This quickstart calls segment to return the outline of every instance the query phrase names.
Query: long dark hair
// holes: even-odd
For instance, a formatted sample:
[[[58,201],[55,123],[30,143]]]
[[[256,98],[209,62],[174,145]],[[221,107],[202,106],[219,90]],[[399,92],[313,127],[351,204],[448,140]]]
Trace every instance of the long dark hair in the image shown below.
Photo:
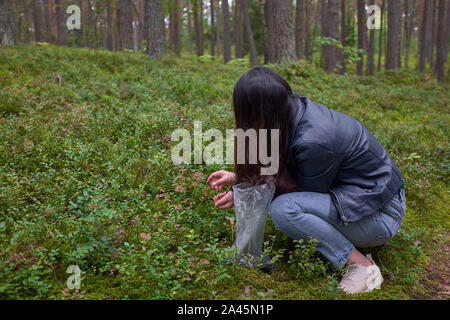
[[[279,147],[279,169],[277,174],[273,176],[260,176],[261,164],[258,157],[257,164],[249,164],[249,154],[248,142],[246,145],[245,164],[238,164],[236,160],[237,152],[235,152],[235,171],[240,182],[246,182],[252,185],[257,185],[272,180],[276,185],[276,195],[297,191],[297,185],[286,163],[293,129],[296,106],[298,102],[299,97],[293,94],[290,86],[281,76],[269,68],[258,66],[246,72],[241,76],[234,87],[233,96],[233,106],[236,123],[236,128],[246,130],[251,128],[257,131],[260,129],[268,129],[268,152],[270,152],[270,129],[279,129],[280,136]]]

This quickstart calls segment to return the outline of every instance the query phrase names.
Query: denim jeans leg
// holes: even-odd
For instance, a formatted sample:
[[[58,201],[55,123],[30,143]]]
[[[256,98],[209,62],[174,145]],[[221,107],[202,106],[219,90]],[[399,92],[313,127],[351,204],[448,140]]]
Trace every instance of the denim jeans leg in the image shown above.
[[[331,223],[323,218],[328,216],[331,204],[331,200],[328,194],[309,192],[299,192],[281,195],[272,202],[270,209],[271,217],[275,225],[285,234],[291,238],[297,240],[302,239],[307,241],[311,238],[318,240],[317,250],[321,253],[336,267],[340,267],[344,265],[355,248],[353,244]]]

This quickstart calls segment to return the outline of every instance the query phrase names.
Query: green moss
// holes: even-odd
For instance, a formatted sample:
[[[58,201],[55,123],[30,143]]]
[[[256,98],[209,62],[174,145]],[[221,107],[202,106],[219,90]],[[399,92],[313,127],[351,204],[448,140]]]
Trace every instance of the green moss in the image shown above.
[[[232,210],[222,211],[215,209],[211,200],[214,194],[205,184],[206,175],[220,167],[216,165],[174,167],[171,161],[169,136],[174,129],[182,127],[192,130],[194,120],[203,120],[203,128],[233,128],[231,97],[234,84],[247,67],[244,63],[199,62],[195,56],[168,57],[158,62],[149,61],[142,53],[123,53],[49,46],[17,46],[0,49],[0,270],[0,297],[31,299],[158,299],[162,298],[181,299],[227,298],[233,299],[406,299],[433,294],[433,284],[424,268],[436,259],[449,228],[448,204],[449,142],[449,87],[424,78],[413,71],[384,72],[375,77],[330,75],[303,60],[293,64],[272,67],[286,78],[295,90],[317,102],[346,113],[361,121],[384,145],[402,172],[405,181],[408,210],[401,231],[389,244],[370,251],[381,268],[385,279],[382,290],[355,296],[346,295],[336,289],[340,274],[327,267],[325,273],[309,277],[291,266],[288,260],[296,246],[269,221],[266,236],[274,235],[273,251],[286,250],[271,275],[230,264],[224,250],[232,244],[234,234],[227,218],[234,215]],[[83,272],[80,294],[64,291],[70,264],[78,264]],[[319,256],[314,256],[314,267],[320,268],[327,263]]]

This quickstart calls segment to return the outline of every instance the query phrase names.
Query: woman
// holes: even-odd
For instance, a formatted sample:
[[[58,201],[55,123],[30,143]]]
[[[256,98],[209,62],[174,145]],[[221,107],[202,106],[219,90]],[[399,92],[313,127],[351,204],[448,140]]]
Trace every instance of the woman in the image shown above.
[[[275,226],[292,239],[318,239],[317,249],[336,267],[346,266],[347,270],[339,286],[348,293],[368,292],[380,287],[383,277],[370,255],[365,256],[355,248],[368,248],[382,245],[392,239],[398,231],[405,215],[406,203],[402,175],[383,147],[361,123],[347,115],[329,109],[306,98],[293,95],[290,85],[279,75],[266,67],[255,67],[241,76],[233,91],[233,105],[237,128],[280,129],[280,167],[275,177],[276,195],[270,206],[270,214]],[[212,174],[207,181],[215,191],[245,180],[258,185],[267,178],[258,175],[261,163],[255,165],[235,164],[235,172],[218,171]],[[219,194],[213,199],[217,208],[225,209],[233,207],[233,195],[232,191]]]

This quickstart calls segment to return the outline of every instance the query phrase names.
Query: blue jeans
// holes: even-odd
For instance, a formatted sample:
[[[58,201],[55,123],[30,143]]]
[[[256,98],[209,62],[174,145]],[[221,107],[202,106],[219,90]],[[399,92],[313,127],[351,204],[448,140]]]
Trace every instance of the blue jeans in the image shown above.
[[[405,192],[403,188],[379,211],[347,225],[338,225],[329,218],[331,199],[329,194],[309,192],[290,193],[279,196],[271,203],[270,212],[272,220],[277,227],[282,232],[291,238],[297,240],[302,239],[307,242],[312,238],[318,240],[317,250],[325,256],[334,266],[339,268],[345,264],[355,247],[362,248],[376,247],[384,244],[392,239],[398,231],[404,218],[406,207]]]

